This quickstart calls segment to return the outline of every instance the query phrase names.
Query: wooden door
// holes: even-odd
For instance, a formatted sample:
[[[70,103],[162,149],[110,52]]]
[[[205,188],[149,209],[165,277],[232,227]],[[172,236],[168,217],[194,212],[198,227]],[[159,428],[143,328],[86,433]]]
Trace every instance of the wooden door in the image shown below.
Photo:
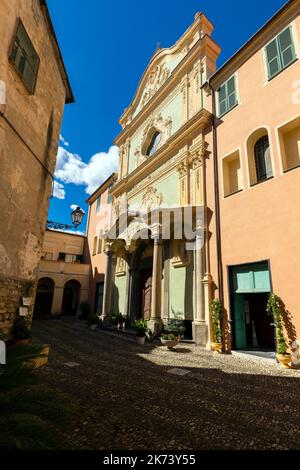
[[[141,271],[141,292],[142,296],[141,309],[141,317],[145,320],[150,320],[151,314],[151,309],[152,287],[152,269],[146,269]]]

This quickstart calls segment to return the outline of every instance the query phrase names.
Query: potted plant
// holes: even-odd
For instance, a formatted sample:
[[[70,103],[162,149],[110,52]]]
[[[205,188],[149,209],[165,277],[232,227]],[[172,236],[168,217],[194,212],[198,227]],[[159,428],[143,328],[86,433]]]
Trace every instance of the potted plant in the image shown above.
[[[221,327],[222,315],[222,310],[223,310],[221,302],[217,299],[214,299],[211,304],[211,313],[213,333],[213,340],[211,343],[211,350],[215,352],[216,353],[221,353],[222,351],[222,331]]]
[[[170,319],[164,326],[164,330],[161,336],[161,343],[165,346],[170,350],[172,350],[175,346],[179,344],[181,337],[184,333],[185,332],[185,328],[183,325],[183,321],[176,319]]]
[[[283,307],[281,299],[276,295],[274,293],[270,293],[268,300],[267,309],[267,313],[273,317],[276,333],[276,357],[281,367],[286,368],[291,368],[291,354],[287,353],[288,347],[285,339],[283,330],[282,321]]]
[[[90,314],[87,319],[87,323],[89,328],[93,330],[95,330],[99,324],[99,317],[95,314]]]
[[[115,318],[117,325],[118,330],[123,331],[125,327],[126,316],[122,315],[122,313],[118,313],[115,317]]]
[[[136,320],[133,325],[133,327],[136,331],[137,342],[139,345],[143,345],[145,342],[146,334],[147,330],[148,332],[147,321],[143,320]]]
[[[25,319],[23,318],[18,318],[15,322],[12,333],[13,335],[14,342],[15,344],[24,345],[28,344],[30,339],[30,330],[26,323]]]

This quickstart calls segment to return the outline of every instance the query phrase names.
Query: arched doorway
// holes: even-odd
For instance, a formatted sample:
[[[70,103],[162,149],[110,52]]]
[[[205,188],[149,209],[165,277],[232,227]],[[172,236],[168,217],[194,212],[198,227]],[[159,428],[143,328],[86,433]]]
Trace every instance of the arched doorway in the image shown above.
[[[78,309],[80,296],[81,284],[76,280],[70,280],[65,284],[64,289],[62,304],[62,312],[61,310],[62,315],[71,316],[76,316]]]
[[[53,297],[54,293],[55,285],[54,281],[50,278],[41,278],[38,282],[36,296],[35,301],[34,312],[33,314],[35,318],[42,319],[50,317],[52,308]]]

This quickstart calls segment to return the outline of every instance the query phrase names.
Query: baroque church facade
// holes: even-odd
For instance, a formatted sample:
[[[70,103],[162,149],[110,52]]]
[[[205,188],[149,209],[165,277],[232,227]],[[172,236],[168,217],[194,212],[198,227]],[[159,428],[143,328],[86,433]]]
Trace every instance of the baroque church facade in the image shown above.
[[[198,13],[193,24],[172,48],[158,49],[152,58],[141,80],[133,100],[120,119],[122,130],[115,142],[120,148],[120,161],[118,179],[111,190],[114,206],[112,225],[116,230],[110,234],[106,244],[107,263],[104,290],[102,319],[108,322],[111,315],[120,312],[128,316],[130,320],[145,319],[153,333],[160,331],[164,322],[174,317],[185,322],[187,337],[193,338],[197,345],[206,346],[210,338],[209,309],[212,293],[212,281],[210,272],[208,247],[210,211],[206,204],[206,160],[209,156],[206,140],[206,135],[211,129],[211,113],[207,111],[206,96],[202,86],[215,71],[220,49],[211,36],[214,27],[202,13]],[[195,234],[194,240],[187,240],[184,228],[185,218]],[[182,235],[175,235],[179,224],[182,229]],[[183,214],[188,207],[188,216]],[[197,237],[199,242],[196,248]]]

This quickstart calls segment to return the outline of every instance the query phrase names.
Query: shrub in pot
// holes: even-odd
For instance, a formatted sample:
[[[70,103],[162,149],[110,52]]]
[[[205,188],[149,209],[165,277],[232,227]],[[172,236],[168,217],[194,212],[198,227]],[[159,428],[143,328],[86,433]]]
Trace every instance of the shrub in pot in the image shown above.
[[[118,313],[115,317],[115,320],[117,324],[118,329],[121,331],[125,328],[126,316],[122,315],[122,313]]]
[[[287,352],[288,348],[285,338],[282,324],[283,310],[283,305],[281,300],[278,296],[271,292],[268,299],[267,309],[267,313],[273,317],[276,333],[276,349],[277,351],[276,356],[277,360],[283,368],[291,368],[291,355]]]
[[[217,353],[221,353],[222,351],[222,328],[221,330],[222,314],[223,308],[221,303],[218,299],[214,299],[211,304],[211,314],[212,322],[213,336],[213,340],[211,343],[211,350]]]
[[[145,342],[146,334],[148,330],[147,323],[147,321],[143,320],[136,320],[133,325],[133,327],[136,331],[137,342],[139,345],[143,345]]]
[[[99,317],[95,314],[90,314],[87,319],[87,323],[89,327],[89,328],[95,330],[96,328],[99,324]]]

